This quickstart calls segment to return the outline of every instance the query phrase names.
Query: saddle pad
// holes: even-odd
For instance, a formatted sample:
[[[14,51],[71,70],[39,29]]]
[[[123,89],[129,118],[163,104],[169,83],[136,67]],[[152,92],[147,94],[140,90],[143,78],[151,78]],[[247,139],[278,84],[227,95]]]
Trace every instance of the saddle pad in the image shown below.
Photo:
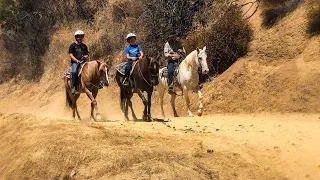
[[[125,63],[122,63],[118,65],[115,67],[118,72],[123,75],[125,75],[125,68],[127,64],[127,62],[123,62]],[[138,61],[134,61],[132,65],[132,68],[130,74],[131,75],[134,69],[136,64],[137,64]]]

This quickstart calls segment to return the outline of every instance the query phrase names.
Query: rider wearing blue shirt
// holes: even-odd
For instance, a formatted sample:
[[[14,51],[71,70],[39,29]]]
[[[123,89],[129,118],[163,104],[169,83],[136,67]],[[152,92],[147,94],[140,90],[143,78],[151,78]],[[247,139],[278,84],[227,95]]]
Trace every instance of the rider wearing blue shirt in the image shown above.
[[[136,35],[133,33],[129,33],[126,38],[129,45],[125,48],[124,53],[126,57],[127,61],[124,78],[121,78],[121,82],[125,85],[126,85],[127,87],[128,83],[127,79],[129,78],[132,67],[133,62],[139,60],[137,59],[142,59],[142,58],[144,54],[141,47],[140,46],[136,44]],[[124,81],[126,82],[123,82]]]

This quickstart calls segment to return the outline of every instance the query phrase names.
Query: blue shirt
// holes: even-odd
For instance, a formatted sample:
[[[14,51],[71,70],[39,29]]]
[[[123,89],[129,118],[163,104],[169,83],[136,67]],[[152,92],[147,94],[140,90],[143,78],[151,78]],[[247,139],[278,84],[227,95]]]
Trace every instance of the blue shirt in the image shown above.
[[[125,56],[127,54],[129,54],[129,57],[140,57],[140,51],[142,51],[142,48],[138,45],[130,45],[126,47],[124,51]]]

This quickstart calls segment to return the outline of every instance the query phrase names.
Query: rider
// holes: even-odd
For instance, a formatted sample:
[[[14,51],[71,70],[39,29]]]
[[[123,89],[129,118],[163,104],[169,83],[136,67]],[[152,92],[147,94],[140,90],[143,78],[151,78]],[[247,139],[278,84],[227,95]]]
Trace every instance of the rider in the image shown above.
[[[89,54],[87,46],[83,43],[84,36],[85,34],[83,31],[79,30],[77,31],[76,31],[74,35],[76,41],[70,45],[69,50],[69,55],[71,59],[72,73],[71,81],[72,91],[73,94],[77,94],[80,93],[76,90],[76,86],[78,78],[77,70],[79,64],[87,59]]]
[[[123,85],[128,86],[128,81],[132,67],[133,62],[139,60],[137,59],[142,59],[142,58],[144,54],[141,47],[137,44],[136,43],[136,35],[133,33],[129,33],[126,37],[126,39],[129,44],[125,49],[124,51],[125,57],[126,55],[127,63],[125,69],[125,74],[123,78],[121,78],[121,83],[123,83]],[[123,82],[124,81],[126,82]]]
[[[175,64],[180,64],[180,63],[185,56],[186,52],[180,40],[179,36],[175,33],[172,33],[168,38],[168,42],[165,44],[164,49],[164,54],[166,58],[168,61],[168,80],[169,88],[168,90],[170,94],[174,93],[173,89],[174,89],[173,79],[174,77],[175,68]]]

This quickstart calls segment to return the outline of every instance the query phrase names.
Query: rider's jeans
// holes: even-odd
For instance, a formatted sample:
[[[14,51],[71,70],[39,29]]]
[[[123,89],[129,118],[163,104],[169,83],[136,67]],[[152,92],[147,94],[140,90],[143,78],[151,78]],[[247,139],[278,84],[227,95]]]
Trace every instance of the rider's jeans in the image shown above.
[[[132,68],[133,61],[132,60],[128,60],[125,68],[125,77],[129,77],[130,76],[130,72]]]
[[[71,64],[72,70],[72,76],[71,81],[72,79],[72,85],[75,86],[76,80],[75,78],[77,78],[77,70],[78,64],[77,63],[73,63]]]
[[[173,81],[175,68],[175,62],[169,62],[168,65],[168,84],[171,85]]]

